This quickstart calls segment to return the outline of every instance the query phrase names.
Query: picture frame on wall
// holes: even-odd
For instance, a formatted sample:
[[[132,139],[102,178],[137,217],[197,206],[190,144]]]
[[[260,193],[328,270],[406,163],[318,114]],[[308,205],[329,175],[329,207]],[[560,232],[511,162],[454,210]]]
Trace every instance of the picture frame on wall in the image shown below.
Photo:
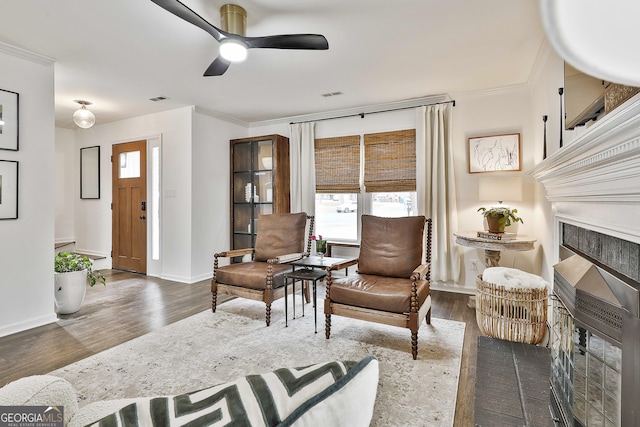
[[[469,167],[469,173],[478,173],[504,171],[521,171],[520,142],[520,133],[495,135],[472,137],[468,139]]]
[[[0,90],[0,149],[3,150],[18,151],[19,145],[19,93],[1,89]]]
[[[14,219],[18,218],[18,161],[0,160],[0,220]]]

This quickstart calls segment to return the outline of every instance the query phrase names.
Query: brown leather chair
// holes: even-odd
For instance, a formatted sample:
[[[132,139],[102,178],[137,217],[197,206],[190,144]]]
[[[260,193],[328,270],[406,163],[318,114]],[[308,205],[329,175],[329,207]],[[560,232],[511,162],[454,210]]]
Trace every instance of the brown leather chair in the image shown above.
[[[313,216],[309,216],[305,213],[284,213],[281,214],[260,215],[258,222],[260,226],[256,237],[255,248],[239,249],[214,254],[214,267],[213,278],[211,282],[212,302],[212,311],[216,312],[217,294],[222,293],[244,298],[262,301],[266,304],[266,325],[270,326],[271,314],[271,303],[284,296],[284,273],[291,270],[291,266],[285,263],[302,257],[305,252],[305,233],[308,218],[310,224],[306,241],[306,254],[311,251],[311,236],[313,232]],[[247,262],[233,263],[222,267],[218,267],[219,257],[239,257],[251,254],[252,260]]]
[[[330,338],[331,320],[332,314],[407,328],[411,330],[411,343],[413,360],[417,359],[417,346],[418,330],[423,318],[430,325],[431,307],[429,272],[431,256],[431,219],[420,216],[397,218],[384,218],[367,215],[362,215],[362,236],[358,260],[337,265],[329,269],[326,279],[326,296],[324,309],[326,320],[326,339]],[[343,277],[333,277],[331,271],[342,269],[358,263],[357,273]],[[423,236],[426,260],[423,264]]]

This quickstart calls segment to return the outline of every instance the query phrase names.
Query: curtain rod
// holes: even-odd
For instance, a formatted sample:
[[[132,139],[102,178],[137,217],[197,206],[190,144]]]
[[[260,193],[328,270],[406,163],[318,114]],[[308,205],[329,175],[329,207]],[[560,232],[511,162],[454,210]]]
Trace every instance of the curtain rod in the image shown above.
[[[329,120],[359,116],[360,118],[364,118],[365,115],[372,114],[388,112],[417,108],[418,107],[443,104],[452,103],[455,108],[455,100],[451,100],[449,101],[438,102],[432,103],[419,105],[407,107],[399,107],[399,108],[375,111],[364,113],[358,113],[346,115],[324,118],[313,120],[302,121],[294,122],[290,122],[290,124],[297,124],[315,122]]]

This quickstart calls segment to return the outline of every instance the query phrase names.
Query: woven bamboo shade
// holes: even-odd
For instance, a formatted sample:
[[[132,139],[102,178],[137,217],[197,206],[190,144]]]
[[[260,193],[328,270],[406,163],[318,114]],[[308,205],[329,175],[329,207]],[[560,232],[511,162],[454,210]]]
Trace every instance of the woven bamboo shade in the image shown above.
[[[416,133],[415,129],[405,130],[364,135],[365,164],[364,181],[367,192],[416,191]]]
[[[316,193],[360,193],[359,179],[360,171],[360,135],[350,136],[316,139],[314,146],[316,182]]]

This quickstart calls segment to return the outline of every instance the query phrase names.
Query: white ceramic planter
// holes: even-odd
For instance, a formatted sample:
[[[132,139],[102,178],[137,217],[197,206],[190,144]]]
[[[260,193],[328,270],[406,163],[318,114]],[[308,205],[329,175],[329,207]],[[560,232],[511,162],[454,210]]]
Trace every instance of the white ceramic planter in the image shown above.
[[[70,314],[79,311],[85,297],[87,284],[87,270],[64,273],[55,273],[55,304],[56,312],[60,314]]]

